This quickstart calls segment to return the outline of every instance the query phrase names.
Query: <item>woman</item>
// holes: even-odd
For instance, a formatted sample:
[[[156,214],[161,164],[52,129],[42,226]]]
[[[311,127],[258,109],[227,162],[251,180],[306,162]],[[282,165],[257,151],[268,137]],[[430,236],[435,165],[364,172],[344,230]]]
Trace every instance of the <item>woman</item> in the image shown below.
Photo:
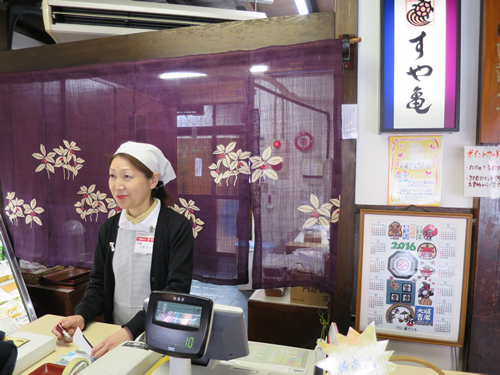
[[[59,322],[72,336],[78,326],[82,329],[98,316],[104,313],[104,322],[122,325],[122,329],[106,338],[93,348],[91,355],[98,358],[123,342],[134,339],[144,331],[145,317],[143,302],[154,290],[164,290],[189,293],[192,279],[193,261],[193,242],[192,227],[188,219],[165,206],[168,195],[162,185],[177,177],[169,162],[158,148],[150,144],[127,142],[120,146],[110,161],[109,170],[109,188],[115,200],[122,209],[121,214],[113,216],[101,226],[89,284],[81,303],[75,307],[75,315],[61,319]],[[60,340],[64,339],[55,327],[51,330]]]

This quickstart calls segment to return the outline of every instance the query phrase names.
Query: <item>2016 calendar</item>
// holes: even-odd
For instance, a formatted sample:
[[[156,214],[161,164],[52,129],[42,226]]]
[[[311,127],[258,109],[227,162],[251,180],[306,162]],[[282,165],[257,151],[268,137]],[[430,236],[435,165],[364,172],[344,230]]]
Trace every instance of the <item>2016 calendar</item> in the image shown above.
[[[472,215],[422,212],[408,212],[372,210],[361,210],[359,262],[356,329],[363,331],[370,323],[374,322],[378,336],[413,341],[455,346],[463,346],[469,269]]]

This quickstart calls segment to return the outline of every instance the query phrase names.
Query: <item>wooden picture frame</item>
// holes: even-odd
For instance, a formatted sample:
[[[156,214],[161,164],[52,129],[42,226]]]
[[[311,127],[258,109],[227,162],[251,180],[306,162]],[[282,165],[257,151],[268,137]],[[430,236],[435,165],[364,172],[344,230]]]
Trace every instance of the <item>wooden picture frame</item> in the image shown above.
[[[443,345],[462,347],[464,343],[465,324],[467,303],[472,225],[472,214],[392,211],[388,210],[360,210],[359,253],[357,307],[355,328],[361,332],[374,320],[378,337]]]
[[[460,54],[460,22],[461,0],[381,0],[381,70],[380,133],[429,132],[459,132]]]

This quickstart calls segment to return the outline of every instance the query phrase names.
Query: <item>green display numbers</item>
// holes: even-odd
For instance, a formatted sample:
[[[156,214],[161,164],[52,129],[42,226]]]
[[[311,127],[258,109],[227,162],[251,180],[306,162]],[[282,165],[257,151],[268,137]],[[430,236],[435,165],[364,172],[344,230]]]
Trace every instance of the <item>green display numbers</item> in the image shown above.
[[[192,348],[194,340],[194,337],[187,337],[186,339],[185,346],[189,348]]]
[[[396,242],[392,242],[392,244],[391,249],[395,249],[406,250],[415,251],[416,249],[416,247],[414,243],[406,242],[399,242],[401,243]]]

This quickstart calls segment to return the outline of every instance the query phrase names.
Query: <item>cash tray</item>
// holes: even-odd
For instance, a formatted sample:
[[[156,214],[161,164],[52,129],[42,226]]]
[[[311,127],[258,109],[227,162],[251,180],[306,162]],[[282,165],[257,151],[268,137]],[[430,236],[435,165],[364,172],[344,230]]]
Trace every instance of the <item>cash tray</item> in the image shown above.
[[[51,273],[47,275],[40,277],[40,285],[51,286],[71,287],[75,287],[80,285],[88,281],[91,270],[86,268],[69,267],[65,269]]]
[[[49,363],[47,363],[42,365],[32,372],[31,371],[30,375],[62,375],[65,369],[65,366]]]

